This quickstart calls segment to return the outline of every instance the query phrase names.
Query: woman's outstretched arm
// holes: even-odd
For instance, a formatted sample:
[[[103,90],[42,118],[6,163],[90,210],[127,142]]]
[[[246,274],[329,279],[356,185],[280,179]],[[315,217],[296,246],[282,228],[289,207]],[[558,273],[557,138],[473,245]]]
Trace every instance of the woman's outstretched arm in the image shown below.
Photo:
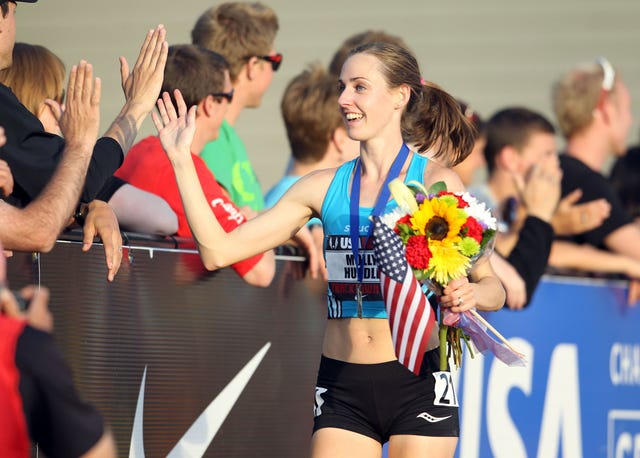
[[[173,167],[188,222],[202,259],[207,269],[214,270],[266,251],[279,245],[291,238],[308,220],[312,212],[310,208],[296,199],[284,199],[271,209],[244,223],[228,233],[223,229],[212,212],[199,183],[195,167],[191,156],[190,147],[196,128],[196,106],[187,108],[179,90],[173,93],[178,107],[174,106],[168,93],[164,93],[157,103],[158,113],[152,113],[152,118],[167,156]],[[289,195],[302,195],[298,192]]]

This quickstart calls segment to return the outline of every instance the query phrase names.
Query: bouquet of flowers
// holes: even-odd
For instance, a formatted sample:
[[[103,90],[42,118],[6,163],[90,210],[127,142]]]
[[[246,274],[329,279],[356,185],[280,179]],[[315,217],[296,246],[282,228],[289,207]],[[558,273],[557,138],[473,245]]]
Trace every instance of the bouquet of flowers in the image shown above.
[[[490,254],[495,243],[496,220],[484,204],[468,193],[455,193],[447,191],[444,181],[436,183],[427,190],[419,182],[412,182],[407,186],[397,178],[388,185],[399,208],[381,217],[382,222],[393,229],[404,245],[406,259],[417,280],[437,295],[441,295],[443,289],[451,280],[466,276],[473,265],[481,257]],[[489,350],[509,365],[524,363],[523,356],[513,349],[504,338],[474,310],[458,314],[445,310],[440,316],[440,340],[441,370],[445,369],[449,355],[460,368],[463,342],[474,356],[469,341],[473,341],[480,353]],[[487,328],[503,340],[503,344],[497,342],[486,332]]]

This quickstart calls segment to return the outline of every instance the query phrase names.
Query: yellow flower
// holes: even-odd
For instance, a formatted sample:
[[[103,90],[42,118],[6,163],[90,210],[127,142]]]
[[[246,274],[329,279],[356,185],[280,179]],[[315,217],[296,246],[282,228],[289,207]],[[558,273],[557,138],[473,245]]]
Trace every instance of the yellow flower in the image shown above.
[[[458,245],[461,241],[460,231],[466,220],[466,213],[457,207],[457,200],[444,196],[425,200],[411,218],[412,227],[418,234],[427,236],[429,248],[433,255],[430,262],[429,276],[441,285],[445,285],[452,279],[465,275],[470,265],[469,259],[461,253]]]
[[[466,274],[471,265],[469,258],[463,255],[456,246],[439,243],[436,241],[430,241],[429,246],[432,255],[429,266],[433,266],[430,275],[439,285],[446,285],[450,280],[462,277]]]
[[[457,207],[457,202],[451,199],[433,197],[432,199],[424,201],[419,207],[418,211],[414,213],[411,219],[412,226],[419,234],[429,236],[430,239],[435,239],[440,240],[444,243],[455,243],[460,240],[459,233],[461,228],[466,221],[466,214]],[[435,221],[432,219],[438,217]],[[439,229],[434,232],[435,228]],[[443,230],[442,234],[439,230]]]

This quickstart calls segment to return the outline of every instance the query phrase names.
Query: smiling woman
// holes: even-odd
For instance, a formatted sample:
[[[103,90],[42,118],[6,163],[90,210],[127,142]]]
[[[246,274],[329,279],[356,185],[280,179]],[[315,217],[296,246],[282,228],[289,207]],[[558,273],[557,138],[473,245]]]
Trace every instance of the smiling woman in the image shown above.
[[[160,115],[153,118],[165,151],[174,169],[187,218],[205,266],[215,269],[267,250],[284,242],[314,216],[320,216],[325,230],[325,251],[328,274],[328,312],[330,319],[326,328],[316,390],[315,423],[310,456],[317,458],[339,456],[357,449],[361,457],[380,456],[383,443],[389,441],[391,455],[404,451],[410,456],[421,456],[427,449],[437,457],[453,456],[458,434],[458,408],[454,397],[443,402],[443,391],[453,393],[448,370],[440,371],[437,328],[433,326],[417,359],[422,363],[415,372],[408,371],[398,360],[391,336],[388,314],[378,278],[365,275],[381,262],[372,251],[370,217],[391,211],[398,205],[389,195],[388,182],[397,177],[405,181],[416,180],[427,185],[443,180],[451,191],[463,191],[463,186],[455,173],[411,151],[403,141],[403,134],[416,134],[414,126],[419,125],[431,134],[419,142],[420,148],[454,156],[454,162],[464,159],[470,150],[455,151],[442,145],[472,145],[474,131],[455,103],[448,105],[449,95],[442,91],[425,98],[417,61],[409,51],[395,45],[375,43],[354,49],[344,65],[340,77],[341,94],[338,101],[350,138],[360,141],[360,156],[336,169],[325,169],[306,176],[295,183],[274,206],[229,233],[225,232],[213,214],[204,210],[208,203],[198,183],[190,151],[185,146],[185,138],[193,135],[196,112],[176,94],[177,108],[167,95],[157,103]],[[473,285],[464,277],[449,282],[440,298],[440,306],[457,313],[477,307],[484,310],[498,310],[504,302],[504,293],[487,260],[477,262],[470,275]],[[446,118],[456,120],[452,125],[443,125],[433,110],[422,110],[421,103],[426,100],[452,107]],[[389,406],[376,406],[375,397],[387,396],[394,393]],[[353,417],[351,412],[367,405],[364,421]],[[423,297],[422,306],[431,309]],[[437,421],[416,420],[426,417]],[[413,405],[409,412],[403,405]],[[425,113],[422,119],[414,113]]]

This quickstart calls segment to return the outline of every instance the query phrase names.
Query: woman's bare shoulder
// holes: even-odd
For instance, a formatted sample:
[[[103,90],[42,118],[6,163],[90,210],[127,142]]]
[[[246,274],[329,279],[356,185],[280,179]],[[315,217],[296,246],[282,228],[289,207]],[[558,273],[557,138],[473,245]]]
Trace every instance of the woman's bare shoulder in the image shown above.
[[[455,171],[436,162],[437,161],[430,160],[426,168],[424,177],[425,183],[429,185],[441,181],[445,182],[449,191],[459,192],[465,190],[464,185]]]
[[[336,173],[337,168],[330,168],[326,169],[320,169],[309,173],[298,180],[297,184],[301,187],[308,189],[310,188],[315,190],[315,192],[319,192],[318,186],[322,189],[328,188]]]

